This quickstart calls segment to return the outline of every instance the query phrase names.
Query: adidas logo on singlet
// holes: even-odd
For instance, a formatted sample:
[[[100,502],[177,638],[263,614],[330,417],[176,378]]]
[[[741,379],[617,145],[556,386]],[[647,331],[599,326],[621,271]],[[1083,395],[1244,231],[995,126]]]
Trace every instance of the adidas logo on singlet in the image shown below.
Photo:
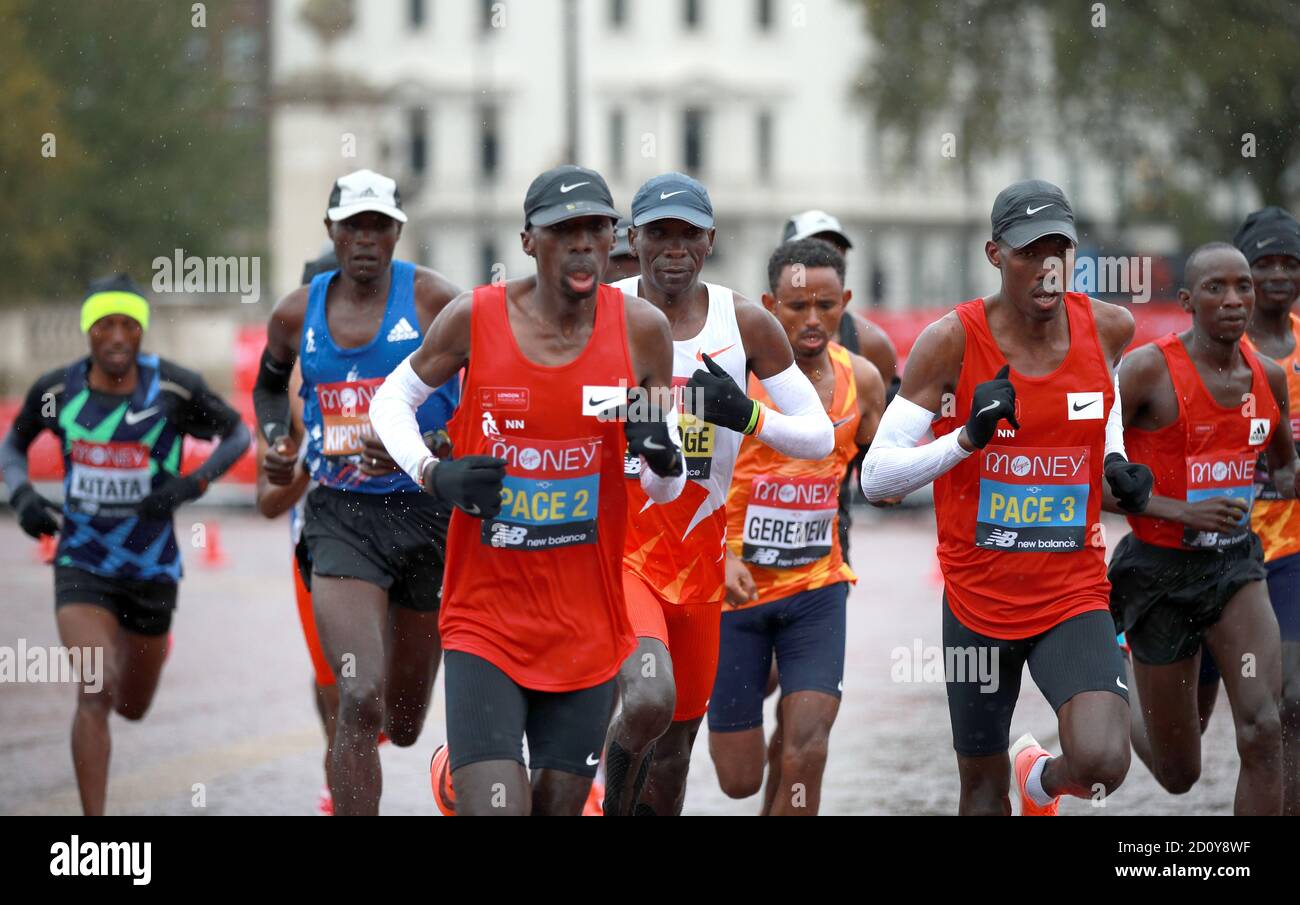
[[[305,341],[305,353],[313,353],[317,350],[314,341],[314,328],[308,328],[306,332]]]
[[[386,336],[389,343],[419,339],[419,335],[412,327],[407,320],[403,317],[399,321]]]
[[[1252,418],[1251,428],[1248,441],[1249,445],[1254,446],[1263,445],[1268,438],[1271,426],[1270,419],[1264,418]]]

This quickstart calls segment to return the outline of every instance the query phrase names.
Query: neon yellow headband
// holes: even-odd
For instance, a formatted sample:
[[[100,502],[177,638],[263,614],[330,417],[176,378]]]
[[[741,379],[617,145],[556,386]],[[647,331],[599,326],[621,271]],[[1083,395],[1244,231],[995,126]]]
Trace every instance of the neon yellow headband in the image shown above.
[[[148,330],[149,312],[149,303],[142,297],[129,291],[106,291],[92,294],[84,301],[81,313],[81,329],[83,333],[88,333],[93,324],[105,316],[116,314],[124,315],[137,321],[143,330]]]

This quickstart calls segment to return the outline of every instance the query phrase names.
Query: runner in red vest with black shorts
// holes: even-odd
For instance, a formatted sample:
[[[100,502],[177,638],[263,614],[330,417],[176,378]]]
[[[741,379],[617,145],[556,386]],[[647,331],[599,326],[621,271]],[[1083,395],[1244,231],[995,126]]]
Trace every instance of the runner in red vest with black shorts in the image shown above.
[[[534,179],[525,199],[524,252],[537,260],[537,275],[481,287],[457,297],[434,322],[420,349],[396,368],[370,406],[371,421],[395,460],[432,495],[454,504],[440,626],[446,657],[447,731],[456,814],[579,814],[599,760],[619,666],[635,645],[623,594],[622,565],[626,511],[624,449],[642,460],[640,485],[653,500],[671,501],[686,483],[671,401],[672,345],[667,320],[650,303],[601,284],[618,216],[603,177],[588,169],[564,165]],[[438,460],[425,447],[414,416],[420,402],[464,366],[467,370],[461,404],[449,425],[454,458]],[[522,743],[526,736],[530,754],[526,768]]]
[[[1036,180],[1011,184],[994,201],[986,257],[1002,274],[1000,291],[962,304],[922,332],[911,355],[900,392],[887,408],[862,469],[863,492],[873,502],[899,496],[934,480],[940,563],[945,583],[943,623],[947,692],[961,785],[960,814],[1010,814],[1009,790],[1014,780],[1023,815],[1055,815],[1061,794],[1094,799],[1119,787],[1129,766],[1128,703],[1124,667],[1107,611],[1109,598],[1100,515],[1103,473],[1123,505],[1140,510],[1151,488],[1150,472],[1125,460],[1112,367],[1132,338],[1135,324],[1128,310],[1067,291],[1063,261],[1077,241],[1070,203],[1058,186]],[[1057,714],[1063,754],[1053,758],[1026,733],[1008,754],[1010,725],[1025,664]],[[935,442],[918,445],[932,429]]]
[[[1160,784],[1176,795],[1187,791],[1200,776],[1201,754],[1197,691],[1203,644],[1223,668],[1241,759],[1235,806],[1237,814],[1279,814],[1282,806],[1282,772],[1280,723],[1281,657],[1278,625],[1269,601],[1261,539],[1251,530],[1250,514],[1256,493],[1256,464],[1265,451],[1272,486],[1279,498],[1295,499],[1295,451],[1289,429],[1286,377],[1279,366],[1241,342],[1255,302],[1251,270],[1243,254],[1227,243],[1211,243],[1191,253],[1178,299],[1193,316],[1191,329],[1140,347],[1126,357],[1120,372],[1128,455],[1152,468],[1155,491],[1144,511],[1128,516],[1133,531],[1118,543],[1110,567],[1112,613],[1131,650],[1138,697],[1149,749],[1149,766]]]

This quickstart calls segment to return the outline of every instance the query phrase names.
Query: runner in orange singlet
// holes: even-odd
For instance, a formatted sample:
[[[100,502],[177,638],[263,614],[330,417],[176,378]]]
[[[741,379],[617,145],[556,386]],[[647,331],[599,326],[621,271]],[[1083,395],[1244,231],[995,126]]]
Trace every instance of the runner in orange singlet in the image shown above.
[[[615,211],[604,179],[589,169],[565,165],[542,174],[531,184],[524,203],[523,251],[537,261],[537,274],[461,294],[438,316],[422,345],[390,375],[370,407],[371,422],[396,461],[432,495],[455,505],[448,537],[448,562],[440,626],[446,658],[447,735],[457,814],[580,814],[595,772],[614,693],[614,675],[635,645],[622,590],[622,560],[626,514],[625,448],[643,465],[639,487],[653,500],[675,499],[685,481],[672,411],[646,406],[644,388],[670,399],[671,341],[667,321],[651,304],[600,283],[614,238]],[[468,368],[460,407],[448,426],[455,458],[430,457],[414,420],[418,404],[462,367]]]
[[[1263,544],[1270,598],[1279,625],[1282,647],[1282,694],[1280,708],[1283,739],[1284,786],[1283,813],[1287,816],[1300,816],[1300,502],[1276,499],[1261,468],[1257,500],[1252,515],[1252,527]],[[1249,214],[1233,241],[1250,262],[1255,290],[1255,308],[1242,343],[1277,362],[1286,375],[1290,400],[1300,399],[1300,318],[1292,310],[1300,293],[1300,223],[1288,212],[1274,206]],[[1300,415],[1290,413],[1289,433],[1300,452]]]
[[[710,751],[723,791],[733,798],[751,797],[762,785],[765,759],[770,765],[763,815],[814,815],[818,812],[829,734],[839,709],[845,660],[846,600],[855,576],[843,558],[837,526],[838,489],[849,461],[871,440],[884,407],[884,382],[873,363],[832,342],[850,295],[844,288],[844,258],[828,243],[806,239],[784,243],[771,256],[768,268],[770,292],[763,295],[763,304],[783,324],[801,370],[814,386],[835,430],[836,448],[826,460],[810,461],[785,457],[751,436],[742,442],[728,499],[727,609],[722,614],[719,666],[708,714]],[[768,758],[763,731],[763,699],[774,660],[781,690],[780,716]],[[764,404],[772,404],[752,375],[749,392]]]
[[[645,297],[668,317],[674,343],[673,385],[684,390],[682,437],[688,480],[680,498],[669,505],[656,504],[629,481],[629,519],[625,557],[625,594],[639,647],[620,672],[622,708],[610,728],[606,753],[606,815],[622,817],[637,812],[667,816],[681,813],[693,743],[707,709],[717,667],[719,621],[725,590],[726,495],[741,437],[751,433],[781,451],[803,458],[821,459],[833,449],[833,429],[809,381],[796,367],[784,330],[769,312],[722,286],[701,281],[700,274],[715,237],[712,205],[705,186],[685,174],[667,173],[648,180],[633,197],[630,240],[640,259],[641,274],[616,284],[627,293]],[[749,371],[757,375],[780,410],[765,408],[744,393]]]
[[[900,392],[887,409],[863,466],[863,490],[875,502],[934,482],[940,563],[945,583],[943,625],[947,690],[961,785],[960,814],[1010,814],[1009,792],[1013,778],[1022,815],[1055,815],[1061,794],[1093,799],[1118,787],[1129,767],[1128,704],[1124,667],[1110,619],[1100,511],[1104,475],[1125,508],[1141,509],[1151,489],[1150,471],[1123,458],[1118,400],[1111,370],[1134,335],[1134,321],[1128,310],[1066,290],[1065,258],[1077,240],[1070,203],[1058,186],[1034,179],[1007,187],[995,199],[986,257],[1002,276],[999,292],[964,303],[925,330],[914,347]],[[1026,733],[1008,755],[1010,725],[1025,664],[1057,714],[1063,754],[1053,758]],[[933,427],[934,443],[917,445]]]

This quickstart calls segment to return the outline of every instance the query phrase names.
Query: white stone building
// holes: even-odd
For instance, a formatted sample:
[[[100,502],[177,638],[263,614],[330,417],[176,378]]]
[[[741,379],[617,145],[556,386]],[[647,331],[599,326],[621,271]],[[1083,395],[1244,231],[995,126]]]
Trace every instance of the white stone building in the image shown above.
[[[624,212],[641,180],[670,169],[689,170],[709,186],[717,216],[719,236],[706,276],[754,297],[765,288],[765,264],[788,214],[816,206],[839,216],[856,244],[849,259],[849,282],[860,301],[891,309],[951,304],[989,289],[994,275],[982,257],[992,198],[1009,181],[1034,176],[1058,181],[1073,198],[1077,213],[1095,224],[1114,223],[1115,189],[1104,167],[1050,143],[975,169],[976,181],[967,185],[958,161],[941,155],[942,121],[916,169],[900,176],[886,167],[885,143],[855,92],[869,49],[860,5],[846,0],[354,0],[274,0],[272,9],[271,234],[276,295],[295,285],[303,258],[316,255],[326,239],[321,222],[333,179],[364,165],[397,177],[410,215],[398,255],[436,268],[466,287],[485,280],[497,261],[511,277],[530,267],[519,246],[523,194],[536,173],[568,160],[571,120],[576,124],[576,161],[603,172]],[[321,24],[351,8],[351,26],[333,31]]]

